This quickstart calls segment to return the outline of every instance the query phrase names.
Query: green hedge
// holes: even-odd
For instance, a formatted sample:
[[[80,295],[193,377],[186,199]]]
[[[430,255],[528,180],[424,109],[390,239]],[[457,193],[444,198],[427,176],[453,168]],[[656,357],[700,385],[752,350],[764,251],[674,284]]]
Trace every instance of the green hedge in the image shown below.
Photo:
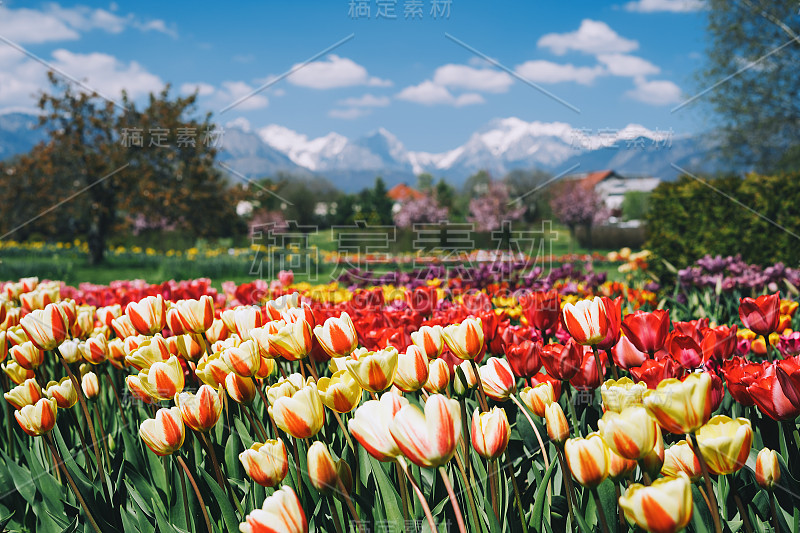
[[[735,255],[740,253],[746,261],[767,266],[779,261],[794,267],[800,263],[800,172],[775,176],[750,175],[746,178],[728,177],[713,179],[703,178],[703,182],[696,178],[684,176],[673,182],[662,182],[651,194],[649,211],[647,216],[648,232],[647,248],[676,267],[683,268],[706,254]]]

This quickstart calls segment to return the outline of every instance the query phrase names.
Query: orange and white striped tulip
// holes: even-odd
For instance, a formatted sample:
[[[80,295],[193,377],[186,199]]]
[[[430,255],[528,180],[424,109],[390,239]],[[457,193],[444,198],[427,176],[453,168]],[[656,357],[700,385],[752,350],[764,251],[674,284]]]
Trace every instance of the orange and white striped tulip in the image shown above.
[[[580,300],[574,304],[565,303],[562,311],[564,323],[569,333],[579,344],[588,345],[593,345],[603,341],[607,334],[609,325],[605,305],[600,297],[595,297],[591,300]]]
[[[35,310],[21,318],[20,323],[26,334],[32,343],[40,349],[46,351],[53,350],[65,340],[68,332],[68,324],[67,317],[63,310],[56,304],[50,303],[43,309]]]
[[[274,320],[282,320],[288,323],[292,323],[302,319],[308,322],[312,329],[316,324],[316,318],[313,311],[309,305],[304,302],[297,307],[293,307],[282,311],[279,317]]]
[[[148,386],[144,385],[141,380],[139,375],[128,375],[125,380],[127,387],[133,396],[146,404],[150,404],[155,403],[156,399],[152,397]]]
[[[471,428],[471,439],[472,445],[479,455],[487,459],[492,460],[498,458],[506,450],[510,437],[510,425],[505,411],[502,408],[494,407],[489,411],[481,413],[477,407],[473,414]]]
[[[61,344],[58,348],[59,354],[63,357],[64,361],[71,364],[80,361],[82,358],[82,352],[80,348],[81,341],[74,339],[68,339]]]
[[[191,333],[177,336],[175,342],[178,354],[186,360],[195,362],[206,353],[206,343],[201,334]]]
[[[677,477],[680,472],[686,474],[693,483],[699,481],[702,476],[702,471],[699,459],[689,443],[685,440],[682,440],[665,449],[664,460],[660,473],[666,477]]]
[[[273,405],[278,398],[283,397],[290,397],[296,392],[304,387],[308,383],[313,383],[313,378],[304,379],[302,375],[298,373],[294,373],[285,378],[280,378],[277,383],[273,384],[267,389],[266,394],[269,404]]]
[[[321,325],[314,326],[314,334],[325,352],[333,358],[349,356],[356,349],[358,342],[357,334],[353,323],[350,317],[346,312],[342,312],[339,318],[330,317]]]
[[[750,419],[740,417],[735,419],[723,415],[717,415],[712,418],[696,432],[696,436],[699,450],[706,462],[711,473],[718,475],[731,474],[743,468],[750,453],[753,433]]]
[[[652,451],[656,442],[657,424],[644,407],[638,406],[626,407],[621,413],[608,410],[598,422],[598,431],[612,451],[624,458],[638,461]]]
[[[310,324],[303,318],[294,322],[286,323],[281,322],[282,324],[275,333],[268,332],[266,336],[269,344],[269,355],[282,357],[289,361],[296,361],[304,358],[310,353],[313,346],[313,338]]]
[[[345,370],[334,373],[332,377],[321,377],[317,383],[318,391],[324,405],[335,412],[342,413],[350,412],[358,406],[362,396],[362,390],[358,383],[349,371]]]
[[[126,353],[124,347],[124,343],[120,338],[115,338],[108,341],[108,361],[115,367],[119,369],[125,369],[125,361]]]
[[[202,333],[212,326],[214,319],[214,305],[213,298],[209,295],[203,295],[197,300],[183,300],[176,302],[175,307],[185,332]]]
[[[631,485],[619,499],[619,504],[627,520],[646,531],[653,533],[674,533],[682,530],[687,526],[691,519],[693,511],[693,503],[690,479],[681,471],[676,477],[662,478],[655,481],[649,486],[638,484]]]
[[[445,392],[450,381],[451,375],[449,366],[445,360],[441,359],[435,359],[429,361],[428,368],[428,378],[424,385],[424,389],[431,394]]]
[[[299,500],[291,486],[285,485],[266,498],[261,509],[256,509],[246,516],[244,523],[240,524],[240,533],[308,533],[308,524]]]
[[[231,398],[233,400],[240,404],[249,405],[254,401],[256,394],[256,385],[253,379],[242,377],[232,372],[226,376],[224,383],[226,391]]]
[[[657,425],[656,428],[656,442],[652,451],[639,461],[639,464],[643,471],[647,472],[652,478],[656,477],[662,468],[665,460],[665,449],[661,427]]]
[[[404,392],[413,392],[421,389],[428,379],[429,373],[429,364],[428,359],[424,352],[412,343],[404,353],[399,353],[398,356],[397,368],[393,383],[396,387]]]
[[[380,392],[392,386],[397,369],[399,353],[395,347],[389,347],[373,352],[362,349],[354,351],[351,358],[346,361],[347,368],[362,388],[371,392]]]
[[[555,392],[552,383],[548,381],[544,381],[532,387],[525,387],[520,393],[520,397],[525,406],[535,414],[540,417],[544,417],[545,413],[545,408],[557,400],[554,396]]]
[[[230,368],[224,361],[219,352],[209,356],[202,356],[196,367],[195,373],[202,382],[216,389],[218,389],[224,386],[227,375],[231,373]]]
[[[759,451],[756,459],[755,474],[755,478],[758,485],[768,491],[772,491],[780,480],[781,476],[780,465],[778,459],[778,455],[775,450],[764,448]]]
[[[44,352],[36,345],[31,341],[26,342],[12,347],[9,352],[14,361],[21,367],[27,370],[34,370],[42,364],[44,359]]]
[[[13,382],[18,385],[23,383],[27,379],[33,378],[35,374],[33,370],[29,370],[22,367],[14,361],[10,361],[6,364],[2,364],[2,369],[11,380]]]
[[[13,388],[8,392],[4,393],[4,397],[8,403],[12,405],[17,410],[21,409],[27,405],[32,405],[39,401],[44,395],[42,390],[34,378],[26,380],[21,384]]]
[[[154,419],[148,419],[142,422],[139,431],[139,435],[151,451],[160,456],[164,456],[169,455],[180,449],[184,441],[185,435],[185,428],[180,411],[176,406],[171,408],[162,408],[157,411]]]
[[[264,379],[273,373],[276,367],[276,361],[273,359],[261,357],[261,363],[259,369],[254,376],[255,378],[260,379]]]
[[[455,393],[460,396],[464,396],[467,392],[477,386],[477,374],[474,370],[470,361],[465,361],[453,367],[453,388]],[[448,368],[448,377],[449,375],[449,366]]]
[[[147,338],[140,343],[125,359],[127,364],[138,370],[144,370],[156,363],[165,361],[171,356],[167,342],[159,333],[151,338]]]
[[[94,312],[91,308],[87,310],[80,310],[75,317],[71,326],[71,333],[74,338],[84,339],[90,334],[91,334],[94,328]],[[62,310],[66,307],[62,306]]]
[[[81,378],[81,385],[84,396],[88,399],[93,400],[99,395],[100,389],[99,380],[97,376],[94,372],[89,371],[83,374]]]
[[[491,357],[484,366],[479,367],[479,372],[484,393],[493,400],[500,402],[508,400],[509,396],[516,392],[516,378],[510,365],[507,360],[495,357]]]
[[[57,302],[58,296],[53,291],[45,290],[34,290],[19,294],[19,298],[21,306],[25,311],[41,310],[47,305]]]
[[[163,330],[166,326],[166,318],[167,312],[166,303],[161,295],[148,296],[137,302],[129,302],[126,307],[125,312],[135,330],[144,335],[153,335]]]
[[[443,339],[450,350],[457,358],[464,360],[472,360],[482,352],[484,341],[484,335],[482,323],[479,318],[471,317],[464,320],[459,324],[454,324],[446,326],[442,330]]]
[[[390,391],[383,394],[379,400],[369,400],[357,408],[354,415],[348,422],[348,429],[351,434],[365,449],[370,455],[383,462],[393,461],[401,452],[390,430],[390,425],[396,413],[409,403],[407,399],[394,392]]]
[[[29,341],[30,340],[21,325],[10,326],[6,331],[7,339],[12,346],[19,345]]]
[[[258,372],[261,366],[261,354],[258,346],[255,341],[251,339],[241,343],[239,346],[230,347],[223,350],[222,357],[225,362],[233,372],[242,377],[252,377]]]
[[[330,493],[333,489],[337,487],[338,472],[336,463],[333,459],[327,446],[320,441],[316,441],[309,447],[307,455],[308,475],[312,486],[318,491],[322,493]]]
[[[624,458],[618,455],[609,449],[608,477],[614,482],[618,482],[627,477],[636,469],[637,465],[636,461]]]
[[[112,320],[111,325],[112,329],[119,338],[125,339],[132,336],[136,336],[138,333],[136,329],[127,315],[123,315]]]
[[[278,484],[285,478],[288,472],[288,457],[286,447],[282,440],[278,438],[268,440],[263,443],[256,442],[250,448],[239,454],[239,459],[248,476],[261,486],[272,487]]]
[[[75,405],[78,400],[77,392],[74,387],[73,383],[69,377],[62,377],[59,382],[53,381],[48,382],[45,389],[46,397],[55,399],[59,408],[70,408]]]
[[[227,330],[231,332],[235,332],[243,340],[247,340],[251,339],[250,332],[252,329],[261,327],[263,324],[263,317],[260,310],[257,306],[243,306],[223,311],[221,318]]]
[[[220,318],[215,318],[211,326],[207,329],[205,333],[209,343],[213,344],[218,341],[226,339],[230,333],[224,323]]]
[[[102,335],[98,335],[89,338],[79,346],[84,360],[95,365],[102,363],[108,358],[108,343],[106,337]]]
[[[286,294],[275,299],[267,301],[264,306],[265,311],[271,320],[281,320],[284,314],[291,310],[299,307],[300,305],[299,293],[295,292],[290,294]]]
[[[180,410],[182,418],[185,424],[196,431],[201,432],[207,432],[217,423],[221,415],[223,404],[222,392],[204,384],[200,387],[196,393],[184,392],[180,392],[174,396],[174,401],[176,405]]]
[[[571,438],[566,441],[564,450],[568,467],[573,477],[577,483],[587,488],[594,488],[604,481],[608,475],[609,449],[603,438],[597,432],[589,434],[586,438]]]
[[[19,283],[21,292],[29,292],[35,290],[39,284],[39,278],[34,276],[35,277],[30,277],[20,278],[18,282]]]
[[[442,334],[443,328],[438,324],[433,326],[421,326],[418,331],[412,332],[410,336],[413,344],[422,350],[426,355],[428,359],[437,359],[441,354],[444,347],[444,340]]]
[[[109,327],[112,327],[112,321],[122,315],[122,309],[120,304],[114,304],[112,305],[98,308],[95,312],[96,318],[103,324]]]
[[[269,413],[279,428],[296,438],[307,438],[316,435],[322,427],[325,418],[324,407],[315,383],[311,382],[290,396],[278,397],[268,409]]]
[[[22,309],[20,308],[14,308],[8,309],[6,306],[6,315],[4,320],[0,320],[0,330],[7,330],[12,327],[19,325],[19,322],[21,317]]]
[[[169,302],[167,305],[166,320],[166,326],[173,335],[181,335],[188,332],[185,329],[179,313],[174,303]]]
[[[15,418],[23,430],[30,436],[40,436],[52,430],[55,425],[58,407],[55,399],[47,398],[41,398],[35,404],[27,405],[14,412]]]
[[[682,381],[672,378],[661,381],[655,389],[646,391],[643,396],[643,403],[646,408],[664,430],[673,433],[682,434],[694,432],[710,420],[712,407],[711,394],[711,375],[705,372],[691,374]]]
[[[76,322],[79,313],[79,309],[76,302],[71,299],[65,299],[58,302],[57,303],[67,318],[67,326],[72,327]],[[82,329],[92,330],[94,320],[93,320],[95,308],[90,306],[81,306],[81,312],[89,312],[89,316],[88,320],[89,324],[88,328],[84,327]]]
[[[174,398],[175,394],[183,390],[185,383],[183,369],[177,356],[170,356],[167,360],[154,363],[147,369],[142,370],[139,375],[142,384],[150,393],[152,397],[161,401],[169,400]]]
[[[647,388],[644,382],[635,383],[629,377],[623,377],[618,380],[609,379],[602,384],[600,390],[603,403],[603,408],[607,411],[622,412],[626,407],[639,405],[643,405],[642,401],[643,395]]]
[[[460,408],[458,401],[439,394],[432,394],[426,400],[424,413],[414,405],[407,404],[397,412],[389,425],[390,431],[403,455],[416,465],[422,467],[437,467],[445,464],[453,457],[461,432]]]
[[[569,438],[570,432],[570,428],[562,407],[555,401],[545,407],[545,412],[544,414],[547,432],[550,439],[558,445],[563,445],[565,441]]]

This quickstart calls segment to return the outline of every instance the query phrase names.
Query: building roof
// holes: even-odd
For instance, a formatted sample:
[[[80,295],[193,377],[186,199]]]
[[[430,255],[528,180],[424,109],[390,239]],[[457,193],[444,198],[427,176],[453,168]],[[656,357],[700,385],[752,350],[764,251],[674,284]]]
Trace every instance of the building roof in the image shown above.
[[[416,200],[424,197],[423,193],[411,187],[404,183],[401,183],[391,188],[387,193],[387,196],[392,200],[398,202],[404,202],[410,200]]]
[[[614,175],[617,175],[615,171],[611,170],[604,170],[600,171],[591,172],[587,173],[581,180],[584,185],[585,186],[593,189],[601,182],[610,177]]]

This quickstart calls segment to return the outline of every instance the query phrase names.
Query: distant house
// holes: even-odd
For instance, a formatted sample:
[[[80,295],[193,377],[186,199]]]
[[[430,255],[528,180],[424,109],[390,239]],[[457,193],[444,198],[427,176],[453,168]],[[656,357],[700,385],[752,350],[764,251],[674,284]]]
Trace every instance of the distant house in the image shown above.
[[[593,188],[600,196],[609,210],[616,215],[620,212],[625,193],[631,191],[651,192],[660,182],[660,178],[651,177],[625,177],[613,170],[603,170],[570,176],[568,180],[580,180],[585,186]]]
[[[404,183],[400,183],[391,188],[387,193],[387,195],[393,202],[392,212],[397,214],[403,204],[411,200],[417,200],[423,198],[425,195],[421,192],[411,187]]]

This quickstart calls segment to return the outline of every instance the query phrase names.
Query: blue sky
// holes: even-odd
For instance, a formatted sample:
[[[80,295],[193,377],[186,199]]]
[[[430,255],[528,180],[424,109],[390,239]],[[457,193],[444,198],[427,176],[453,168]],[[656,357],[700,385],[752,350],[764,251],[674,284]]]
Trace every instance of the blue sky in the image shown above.
[[[244,117],[254,129],[276,123],[315,138],[333,131],[354,138],[382,126],[397,135],[409,149],[434,152],[448,150],[464,142],[471,133],[494,118],[515,116],[527,121],[562,122],[587,130],[620,129],[631,123],[680,133],[706,130],[701,101],[672,113],[673,108],[702,89],[692,77],[703,58],[706,19],[699,0],[578,1],[556,2],[450,0],[448,17],[430,15],[434,0],[403,0],[204,3],[141,1],[115,4],[106,2],[44,3],[6,0],[0,7],[0,36],[113,98],[124,86],[138,99],[170,82],[176,92],[200,89],[202,110],[216,111],[351,34],[351,40],[216,118],[222,123]],[[44,66],[0,41],[0,109],[33,107],[32,94],[44,87]],[[504,66],[518,78],[489,63],[447,37],[446,33]],[[351,3],[370,5],[370,18],[350,16]],[[389,11],[392,5],[397,19],[377,18],[378,10]],[[418,12],[420,4],[423,18],[405,19],[405,9]],[[569,105],[547,96],[526,82],[537,85]],[[448,2],[439,0],[439,9],[446,10]]]

